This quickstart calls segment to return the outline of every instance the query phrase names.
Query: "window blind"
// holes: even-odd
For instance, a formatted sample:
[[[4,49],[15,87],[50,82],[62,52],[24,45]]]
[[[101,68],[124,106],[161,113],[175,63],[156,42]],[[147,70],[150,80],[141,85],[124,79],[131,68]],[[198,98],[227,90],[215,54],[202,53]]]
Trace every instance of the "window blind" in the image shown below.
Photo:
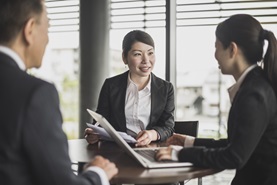
[[[192,26],[215,25],[231,15],[239,13],[245,13],[253,15],[256,18],[263,24],[277,24],[277,1],[273,0],[195,0],[176,0],[176,23],[177,27],[182,26]],[[110,15],[111,19],[110,24],[111,29],[146,28],[161,27],[165,27],[166,23],[165,17],[166,15],[166,0],[110,0],[110,9],[111,7]],[[74,32],[79,31],[79,0],[46,0],[46,4],[50,21],[50,25],[49,32]]]
[[[79,0],[46,0],[45,3],[47,8],[50,25],[49,32],[75,32],[79,31]]]
[[[165,3],[166,5],[165,0],[111,0],[110,3],[111,12],[110,13],[111,19],[110,25],[111,29],[120,29],[137,28],[141,28],[145,29],[146,28],[161,27],[165,27],[165,10],[166,12]]]
[[[212,25],[216,25],[224,19],[234,14],[244,13],[249,14],[253,16],[263,24],[277,24],[277,1],[269,0],[208,0],[176,0],[177,7],[176,12],[176,22],[177,26],[195,26]]]

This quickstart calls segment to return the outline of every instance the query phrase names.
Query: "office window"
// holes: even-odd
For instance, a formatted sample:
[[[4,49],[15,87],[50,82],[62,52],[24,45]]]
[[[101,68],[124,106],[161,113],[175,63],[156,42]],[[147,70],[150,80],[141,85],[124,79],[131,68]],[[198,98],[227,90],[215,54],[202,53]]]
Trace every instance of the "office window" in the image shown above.
[[[176,93],[176,119],[183,120],[198,119],[200,122],[200,130],[204,136],[217,136],[219,125],[222,131],[219,136],[224,138],[225,130],[224,126],[226,122],[230,105],[226,88],[230,86],[233,82],[232,77],[222,76],[217,67],[217,63],[214,57],[214,31],[217,24],[229,16],[236,13],[248,13],[254,15],[258,20],[262,22],[264,27],[273,31],[277,36],[277,21],[276,16],[277,2],[270,0],[255,0],[251,1],[231,0],[223,0],[219,1],[209,0],[176,0],[176,19],[176,34],[177,38],[176,55],[177,82]],[[78,93],[79,85],[79,0],[46,0],[46,4],[50,19],[49,38],[49,43],[47,47],[42,67],[38,70],[32,70],[29,72],[54,83],[60,93],[61,103],[61,108],[64,119],[64,126],[69,138],[76,138],[78,131],[78,113],[79,97]],[[110,50],[111,48],[110,69],[110,76],[115,75],[127,70],[124,65],[121,59],[121,46],[124,35],[128,32],[134,29],[139,29],[144,30],[151,34],[155,41],[157,61],[153,72],[158,76],[165,79],[165,10],[166,0],[111,0]],[[206,76],[206,78],[198,78]]]
[[[78,137],[78,123],[79,115],[78,117],[79,109],[78,107],[79,103],[79,78],[78,74],[79,70],[79,0],[45,0],[47,8],[50,26],[49,31],[49,42],[43,59],[43,63],[40,69],[33,69],[29,72],[50,82],[54,83],[59,93],[60,99],[60,106],[64,121],[63,128],[69,139],[76,138]]]
[[[111,0],[111,19],[110,40],[111,57],[110,64],[110,76],[113,76],[127,70],[121,58],[122,50],[122,44],[123,38],[129,31],[137,29],[147,31],[153,38],[155,43],[156,59],[156,63],[153,72],[158,76],[164,79],[165,77],[165,0],[149,0],[145,1],[139,0]]]
[[[269,29],[276,33],[276,28],[277,18],[275,13],[277,6],[277,1],[249,1],[227,0],[216,1],[208,0],[177,0],[176,14],[177,38],[177,88],[177,93],[176,118],[182,120],[200,120],[199,137],[226,137],[226,125],[230,104],[227,89],[234,83],[234,79],[230,76],[222,75],[218,67],[217,62],[214,57],[215,29],[217,24],[231,15],[241,13],[247,13],[252,15],[262,22],[264,27]]]

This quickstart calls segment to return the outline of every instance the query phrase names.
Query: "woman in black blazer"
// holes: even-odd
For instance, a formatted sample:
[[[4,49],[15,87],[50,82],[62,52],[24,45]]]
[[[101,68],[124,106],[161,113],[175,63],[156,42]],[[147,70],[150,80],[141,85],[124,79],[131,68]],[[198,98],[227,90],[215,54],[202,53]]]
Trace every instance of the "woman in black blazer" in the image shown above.
[[[186,146],[181,148],[171,147],[159,151],[156,156],[158,160],[167,159],[172,159],[181,161],[194,163],[194,165],[222,169],[236,169],[236,173],[231,185],[270,185],[277,184],[277,103],[276,99],[277,89],[277,42],[274,34],[270,31],[263,29],[259,22],[250,15],[238,14],[231,17],[218,25],[216,31],[215,55],[222,73],[231,75],[235,78],[236,82],[233,86],[228,89],[232,105],[229,113],[228,124],[228,138],[219,140],[194,138],[189,136],[175,134],[168,140],[168,144]],[[263,59],[263,53],[264,40],[268,40],[268,46]]]
[[[135,30],[130,32],[124,37],[122,58],[124,63],[130,67],[128,71],[116,76],[106,79],[101,90],[98,102],[97,112],[105,117],[117,131],[126,132],[137,139],[137,146],[141,146],[149,144],[150,142],[159,140],[164,141],[173,134],[174,120],[174,90],[172,84],[155,76],[152,72],[155,62],[155,49],[154,42],[150,35],[143,31]],[[90,143],[94,143],[98,140],[97,135],[94,135],[92,129],[88,128],[85,131],[87,141]]]

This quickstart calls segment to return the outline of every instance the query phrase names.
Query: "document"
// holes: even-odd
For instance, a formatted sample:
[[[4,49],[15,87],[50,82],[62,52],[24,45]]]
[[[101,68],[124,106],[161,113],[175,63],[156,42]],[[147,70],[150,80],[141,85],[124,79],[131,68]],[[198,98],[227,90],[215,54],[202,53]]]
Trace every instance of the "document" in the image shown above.
[[[107,132],[101,127],[88,123],[86,123],[88,127],[93,129],[95,133],[99,134],[100,138],[103,140],[113,141],[113,140]],[[135,143],[137,142],[136,139],[124,132],[117,131],[122,138],[128,143]]]

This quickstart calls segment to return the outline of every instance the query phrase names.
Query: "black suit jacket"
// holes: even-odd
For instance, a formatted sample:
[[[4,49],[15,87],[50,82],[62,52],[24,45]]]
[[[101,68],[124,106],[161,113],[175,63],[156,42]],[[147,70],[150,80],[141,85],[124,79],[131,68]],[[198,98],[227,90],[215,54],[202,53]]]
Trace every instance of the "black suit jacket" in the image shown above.
[[[71,162],[69,158],[68,151],[67,139],[62,129],[62,118],[59,107],[59,100],[57,91],[53,85],[44,81],[29,75],[25,72],[19,69],[15,61],[8,56],[0,52],[0,144],[0,184],[11,185],[85,185],[100,184],[100,177],[94,172],[86,172],[78,176],[73,173],[71,167]]]
[[[173,134],[174,120],[174,90],[172,84],[155,76],[154,74],[151,74],[151,105],[150,122],[146,129],[155,129],[159,134],[161,138],[159,139],[162,141],[166,139]],[[111,123],[114,128],[118,131],[126,132],[127,130],[126,126],[125,109],[125,100],[127,85],[128,71],[124,73],[111,78],[106,79],[102,87],[99,97],[97,112],[101,114]]]
[[[179,154],[179,160],[192,162],[196,165],[200,166],[211,167],[222,169],[237,169],[236,174],[232,182],[233,185],[270,185],[277,184],[277,106],[276,97],[272,88],[264,76],[262,69],[258,66],[248,73],[234,99],[229,113],[228,124],[228,139],[218,140],[218,141],[210,139],[195,139],[195,145],[200,147],[184,148]]]

